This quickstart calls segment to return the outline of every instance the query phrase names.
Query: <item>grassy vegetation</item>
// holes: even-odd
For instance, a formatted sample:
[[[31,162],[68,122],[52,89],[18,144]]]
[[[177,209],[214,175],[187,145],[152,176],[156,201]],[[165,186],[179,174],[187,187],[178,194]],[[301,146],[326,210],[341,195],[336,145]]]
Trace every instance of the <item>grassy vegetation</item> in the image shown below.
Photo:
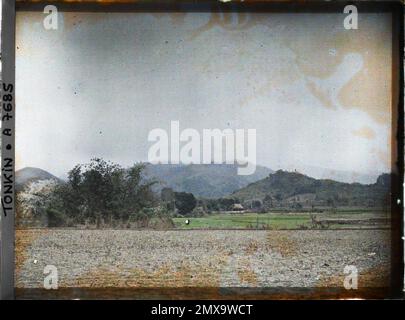
[[[301,224],[310,222],[310,218],[308,214],[296,215],[292,216],[276,214],[255,214],[218,214],[197,218],[190,218],[190,225],[185,224],[186,218],[173,218],[174,222],[177,228],[185,229],[214,228],[252,228],[256,229],[257,228],[261,229],[266,228],[281,228],[292,229],[296,228]]]
[[[222,228],[239,229],[270,229],[274,230],[311,228],[312,225],[309,213],[283,213],[273,212],[271,213],[258,214],[256,213],[227,213],[215,214],[203,217],[179,218],[174,218],[175,227],[179,229],[218,229]],[[349,219],[350,218],[367,220],[368,219],[378,217],[385,217],[384,213],[372,211],[358,210],[349,211],[345,210],[337,213],[324,213],[317,216],[324,219],[333,218]],[[336,228],[348,227],[351,225],[343,225],[334,224],[329,227]],[[186,224],[187,218],[191,223]]]
[[[299,228],[300,225],[310,223],[310,219],[309,214],[290,215],[272,214],[257,214],[251,213],[249,214],[217,214],[204,217],[189,219],[190,223],[188,225],[185,223],[186,219],[184,218],[175,218],[174,222],[177,228],[184,229],[217,228],[221,228],[264,229],[294,229]]]

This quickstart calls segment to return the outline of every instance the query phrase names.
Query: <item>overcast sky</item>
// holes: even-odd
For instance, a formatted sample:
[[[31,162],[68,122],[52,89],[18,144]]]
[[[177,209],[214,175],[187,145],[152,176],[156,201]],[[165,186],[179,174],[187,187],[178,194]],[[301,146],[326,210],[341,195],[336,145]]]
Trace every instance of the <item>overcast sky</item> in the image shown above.
[[[96,156],[111,160],[127,166],[137,161],[146,161],[150,144],[147,139],[149,131],[155,128],[169,129],[171,119],[180,121],[180,129],[227,128],[255,128],[257,132],[257,163],[275,169],[297,169],[304,172],[312,167],[372,174],[390,171],[391,77],[391,17],[387,14],[360,14],[358,30],[344,30],[343,25],[344,14],[231,14],[189,13],[185,14],[85,13],[59,13],[59,30],[45,30],[41,22],[45,14],[31,12],[17,14],[17,39],[16,79],[17,101],[17,169],[28,166],[39,167],[61,177],[77,163],[83,163]]]

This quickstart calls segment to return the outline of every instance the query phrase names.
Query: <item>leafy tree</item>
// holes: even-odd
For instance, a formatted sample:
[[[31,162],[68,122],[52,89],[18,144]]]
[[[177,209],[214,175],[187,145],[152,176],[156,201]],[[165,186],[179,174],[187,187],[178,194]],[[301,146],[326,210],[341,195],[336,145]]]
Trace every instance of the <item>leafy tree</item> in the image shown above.
[[[335,207],[335,200],[331,198],[328,198],[327,201],[327,205],[333,208]]]
[[[78,205],[75,209],[84,216],[92,220],[96,220],[102,218],[105,220],[120,219],[128,220],[130,216],[138,214],[144,208],[153,206],[155,200],[151,188],[154,182],[146,181],[142,176],[142,172],[144,168],[144,164],[136,164],[126,170],[122,168],[118,165],[95,157],[90,163],[83,166],[76,166],[70,173],[68,184],[68,188],[79,201]]]
[[[259,200],[255,199],[254,201],[253,199],[251,205],[252,209],[260,209],[262,206],[262,202]]]
[[[122,206],[121,211],[121,218],[127,219],[133,214],[140,211],[144,208],[155,206],[156,202],[155,196],[152,190],[152,186],[157,182],[153,181],[147,181],[141,176],[145,166],[144,164],[136,164],[121,176],[117,176],[116,179],[121,179],[115,183],[120,184],[121,180],[121,187],[116,190],[116,195],[119,199],[118,206]],[[120,199],[122,195],[124,199]]]
[[[267,209],[269,209],[273,207],[273,199],[271,195],[268,194],[264,197],[263,202],[263,206]]]
[[[161,200],[165,202],[170,202],[174,200],[174,192],[172,188],[163,188],[161,191]]]
[[[161,191],[161,200],[168,211],[173,212],[175,208],[175,203],[174,205],[175,199],[175,197],[174,192],[172,188],[163,188]]]
[[[189,215],[197,205],[197,201],[193,194],[192,193],[180,192],[175,192],[175,205],[178,210],[179,214],[185,215]]]
[[[75,166],[68,174],[68,179],[66,183],[59,184],[51,180],[32,183],[20,196],[20,202],[24,212],[30,211],[34,215],[42,215],[48,218],[49,226],[60,226],[68,222],[83,223],[87,221],[94,222],[100,227],[102,220],[112,225],[118,221],[128,221],[131,217],[135,219],[149,219],[154,212],[143,209],[154,207],[156,203],[152,188],[154,181],[147,181],[143,175],[144,164],[136,164],[128,169],[123,169],[118,165],[95,157],[87,164]]]
[[[51,208],[48,208],[46,211],[48,222],[48,227],[58,227],[67,224],[67,219],[65,215],[59,211]]]
[[[220,210],[224,211],[228,211],[233,210],[233,205],[235,204],[235,200],[230,198],[222,198],[218,199],[218,201]]]

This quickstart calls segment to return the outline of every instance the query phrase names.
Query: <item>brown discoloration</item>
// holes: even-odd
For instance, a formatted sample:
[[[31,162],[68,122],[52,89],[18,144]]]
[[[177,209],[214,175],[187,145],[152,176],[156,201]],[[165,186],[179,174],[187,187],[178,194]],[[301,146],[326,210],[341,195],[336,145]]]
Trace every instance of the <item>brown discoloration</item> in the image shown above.
[[[313,95],[318,98],[318,99],[322,104],[324,107],[332,109],[334,108],[334,106],[332,102],[331,97],[327,95],[327,93],[323,91],[313,82],[309,80],[306,81],[307,86]]]
[[[256,231],[262,234],[260,240],[248,237],[243,239],[243,246],[237,251],[225,247],[221,250],[212,251],[209,259],[189,260],[187,256],[180,260],[152,260],[150,264],[137,264],[134,260],[122,259],[107,261],[109,255],[99,251],[100,263],[86,267],[86,261],[91,256],[85,255],[86,251],[96,252],[101,249],[92,248],[81,252],[83,242],[87,244],[89,237],[78,237],[79,242],[74,241],[64,250],[57,250],[62,258],[62,263],[57,262],[59,258],[54,255],[52,260],[60,267],[59,290],[41,291],[42,273],[41,265],[37,266],[38,277],[35,283],[40,285],[34,288],[18,286],[18,298],[77,298],[86,299],[99,298],[140,298],[144,297],[170,299],[200,298],[205,299],[213,298],[254,299],[294,299],[373,297],[385,297],[387,293],[380,288],[362,287],[357,291],[348,291],[336,283],[342,280],[340,267],[337,279],[333,283],[328,277],[331,273],[326,274],[321,280],[325,282],[329,280],[332,286],[319,288],[320,284],[316,283],[318,287],[310,288],[287,287],[255,288],[262,283],[263,279],[257,264],[261,259],[261,255],[265,250],[273,254],[274,258],[280,258],[277,253],[282,253],[281,261],[286,262],[302,258],[302,253],[309,242],[300,242],[294,235],[297,231],[286,232],[280,231]],[[53,236],[62,230],[51,230],[48,236],[37,240],[30,249],[31,253],[44,248],[44,244],[60,247],[58,244],[67,242],[63,237],[59,243]],[[227,276],[238,282],[231,282],[250,288],[246,291],[238,288],[220,288]],[[143,253],[130,246],[139,256],[139,260],[144,258]],[[75,258],[65,254],[77,250]],[[110,248],[114,251],[124,249],[119,243],[117,248]],[[95,237],[95,232],[86,231],[91,238]],[[323,238],[316,237],[317,231],[315,237],[310,239],[316,242]],[[55,252],[44,250],[43,254],[55,254]],[[387,270],[381,269],[380,274],[388,274]],[[79,271],[69,274],[77,266]],[[370,277],[379,272],[370,271]],[[73,260],[73,264],[69,264],[66,260]],[[27,230],[20,230],[23,235]],[[367,271],[359,273],[367,275]],[[177,245],[174,250],[180,250]],[[16,277],[22,277],[20,272]],[[28,265],[29,270],[34,266]],[[104,230],[99,233],[109,232]],[[224,292],[228,289],[232,292]],[[375,281],[370,278],[369,282]]]
[[[332,76],[342,62],[345,56],[352,53],[360,54],[363,60],[363,66],[341,89],[337,95],[338,102],[344,109],[358,109],[367,113],[377,122],[386,125],[390,125],[391,105],[391,48],[387,43],[391,38],[391,34],[383,28],[379,29],[363,21],[363,28],[355,31],[356,35],[345,30],[339,32],[325,41],[319,42],[323,30],[314,28],[314,32],[303,39],[294,42],[285,40],[286,45],[294,52],[296,57],[295,61],[297,66],[305,77],[311,78],[326,79]],[[327,97],[327,93],[319,91],[311,82],[307,81],[308,87],[327,109],[333,106],[331,97]],[[334,54],[330,54],[330,49],[334,49]],[[373,30],[372,33],[366,30]]]
[[[396,161],[397,158],[392,155],[390,157],[390,154],[387,155],[386,153],[380,150],[378,152],[377,150],[377,155],[380,161],[384,163],[387,167],[392,167],[391,165],[391,161]],[[388,150],[390,150],[390,147],[388,147]]]
[[[298,250],[297,245],[297,243],[290,239],[285,235],[278,235],[277,233],[273,232],[267,235],[268,246],[270,250],[274,250],[280,253],[283,257],[287,257],[292,256],[296,254]]]
[[[362,289],[372,287],[378,287],[380,288],[389,286],[390,282],[389,273],[390,275],[390,269],[388,266],[380,265],[373,268],[364,271],[360,271],[358,275],[358,288]],[[344,280],[347,275],[343,274],[342,275],[326,276],[322,276],[317,286],[320,287],[344,287]]]
[[[50,230],[21,230],[17,229],[15,232],[15,256],[16,274],[20,271],[24,263],[32,257],[29,257],[27,252],[32,243],[37,239],[42,236],[46,235]]]
[[[237,273],[239,280],[243,285],[252,286],[257,286],[257,282],[258,282],[257,276],[250,264],[249,260],[246,258],[239,262],[238,270],[237,268]],[[260,248],[260,244],[256,241],[255,240],[251,240],[247,245],[245,251],[246,255],[252,255],[259,251]]]
[[[225,299],[240,300],[260,300],[271,299],[276,300],[307,299],[380,299],[389,297],[389,290],[387,287],[377,288],[361,288],[358,290],[346,290],[340,286],[339,288],[314,288],[309,291],[298,288],[290,289],[261,289],[257,292],[253,292],[250,287],[247,292],[243,287],[227,291],[222,288],[213,287],[173,288],[114,288],[110,287],[106,288],[60,288],[56,290],[36,289],[16,288],[16,293],[17,299],[99,299],[164,299],[171,300],[176,299],[180,300],[185,299],[214,299],[221,300]]]
[[[250,241],[246,247],[245,252],[249,255],[253,254],[258,251],[259,247],[259,245],[257,241],[251,240],[253,241]]]
[[[185,276],[190,275],[192,271],[189,266],[181,266],[180,270],[173,270],[168,266],[164,266],[158,269],[157,271],[150,273],[144,270],[139,270],[135,269],[131,271],[135,275],[139,275],[142,280],[141,282],[135,281],[130,286],[138,287],[149,286],[145,284],[147,284],[150,279],[151,275],[156,275],[164,278],[167,273],[175,279],[183,278]],[[353,92],[358,94],[359,88],[353,91],[353,87],[349,86],[350,82],[340,91],[339,96],[339,100],[342,104],[348,108],[352,108],[353,106],[351,103],[358,98]],[[278,239],[269,239],[269,247],[278,251],[284,256],[293,255],[295,250],[292,243],[288,244],[284,244],[286,239],[281,240],[284,245],[280,245],[280,240]],[[371,110],[365,107],[360,107],[355,105],[354,108],[364,109],[364,111],[369,113],[373,118],[380,122],[384,123],[385,111],[380,108],[380,107],[372,109]],[[316,69],[311,70],[306,64],[301,65],[301,70],[305,70],[309,74],[316,75],[320,77],[326,77],[330,76],[333,69],[322,70]],[[380,282],[377,282],[376,275],[378,276],[378,270],[371,270],[362,274],[363,279],[364,283],[368,282],[380,285]],[[247,268],[247,270],[242,271],[238,271],[239,278],[243,281],[249,283],[255,279],[255,274]],[[106,274],[109,282],[114,283],[114,281],[119,281],[116,283],[120,284],[120,280],[114,278],[117,274],[116,270],[99,270],[94,272],[96,273]],[[310,90],[321,100],[323,99],[329,103],[323,103],[327,107],[333,107],[330,100],[327,95],[318,88],[315,87],[316,90]],[[362,74],[363,70],[362,70],[352,78],[353,82],[355,78],[359,86],[366,78]],[[331,281],[329,285],[331,285],[339,283],[340,287],[342,282],[342,277],[336,277],[336,279],[330,279],[324,281]],[[254,244],[250,245],[250,243],[246,251],[250,254],[253,254],[257,249]],[[292,298],[294,295],[273,295],[272,298]],[[188,280],[182,282],[181,286],[185,286],[187,282],[192,280]],[[381,282],[381,286],[383,286],[386,280],[384,278]],[[318,297],[322,295],[314,293],[313,297]],[[308,86],[314,86],[314,83],[308,82]],[[67,23],[72,26],[76,26],[78,24],[71,23]],[[116,2],[133,2],[131,1],[113,1]],[[380,274],[386,275],[387,274],[386,270]],[[198,279],[194,281],[197,283],[202,279]],[[179,18],[177,22],[181,23],[181,18]],[[348,89],[348,93],[343,90],[347,88]],[[341,57],[336,60],[341,62]],[[365,134],[367,139],[370,134]],[[383,153],[382,158],[384,159],[386,158]],[[215,280],[214,286],[218,284]],[[212,273],[208,275],[212,278]],[[218,279],[217,275],[213,278]],[[200,274],[200,271],[194,271]],[[364,87],[360,88],[364,91]],[[24,250],[30,245],[28,244]],[[127,281],[124,285],[128,285]],[[367,88],[371,90],[374,88]],[[128,281],[131,283],[132,279]],[[217,24],[221,26],[221,23]],[[375,106],[378,106],[376,102]],[[24,257],[22,261],[24,261]]]
[[[365,67],[350,80],[339,92],[338,98],[343,107],[347,109],[358,109],[367,113],[376,121],[381,124],[389,125],[391,121],[391,76],[390,72],[383,64],[384,59],[382,58],[377,62],[375,59],[365,60]],[[374,80],[370,82],[370,78],[378,79],[379,86],[375,84]],[[390,57],[388,54],[385,58]]]
[[[22,162],[23,164],[21,155],[16,149],[15,156],[15,166],[17,169],[22,167]]]
[[[244,259],[246,260],[241,261],[238,269],[237,272],[238,277],[242,285],[251,286],[257,286],[258,279],[256,274],[252,269],[248,260]]]
[[[247,268],[248,269],[242,270],[238,270],[238,277],[242,284],[250,286],[249,285],[257,286],[257,276],[254,271],[251,270]]]
[[[369,114],[376,122],[386,125],[390,125],[391,115],[391,48],[387,43],[391,38],[390,30],[369,25],[370,21],[363,20],[361,29],[353,31],[341,30],[325,41],[318,41],[322,38],[322,28],[314,29],[304,38],[291,41],[287,38],[283,39],[284,43],[295,55],[295,64],[300,73],[290,70],[281,74],[289,74],[289,81],[303,77],[309,90],[321,103],[325,108],[334,108],[341,107],[348,110],[357,109]],[[192,31],[187,39],[191,41],[216,27],[229,31],[243,31],[258,25],[269,25],[268,15],[245,12],[232,12],[212,11],[208,22]],[[327,79],[336,71],[346,55],[352,53],[359,54],[363,61],[363,66],[337,93],[334,100],[324,88],[319,88],[310,78]],[[105,18],[104,13],[85,13],[63,12],[64,28],[79,28],[82,22],[95,23]],[[169,16],[173,25],[182,25],[188,12],[149,12],[157,18]],[[261,95],[273,86],[275,82],[286,83],[276,75],[271,74],[278,79],[256,89],[253,96]],[[115,1],[97,1],[98,4],[111,3],[137,3],[142,1],[119,0]],[[38,11],[29,15],[38,22],[38,18],[42,22],[43,14]],[[20,44],[20,54],[29,49]],[[332,48],[336,54],[329,54]],[[227,65],[226,69],[236,67]],[[242,106],[247,101],[241,101]],[[72,2],[81,2],[72,0]],[[243,53],[243,47],[240,54]]]
[[[374,139],[376,136],[375,131],[370,128],[366,126],[364,126],[359,129],[355,130],[352,131],[352,134],[359,137],[370,140]]]
[[[205,264],[193,265],[187,262],[183,262],[182,265],[177,267],[167,264],[160,266],[155,270],[151,271],[143,269],[137,268],[126,270],[119,268],[114,268],[110,269],[102,268],[92,271],[78,278],[74,284],[70,283],[62,284],[63,286],[92,287],[138,287],[142,288],[157,287],[220,287],[220,270],[227,260],[224,258],[217,258],[215,263],[210,262]]]

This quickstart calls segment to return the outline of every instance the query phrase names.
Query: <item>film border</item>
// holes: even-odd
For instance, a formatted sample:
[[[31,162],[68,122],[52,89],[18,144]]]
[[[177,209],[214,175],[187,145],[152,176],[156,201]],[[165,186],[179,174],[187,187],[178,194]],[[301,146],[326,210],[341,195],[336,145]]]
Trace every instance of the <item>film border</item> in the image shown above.
[[[86,0],[52,0],[48,1],[22,0],[2,0],[2,88],[12,89],[11,93],[2,89],[2,99],[4,94],[10,94],[12,98],[10,111],[6,111],[2,102],[2,111],[10,115],[6,118],[2,117],[2,173],[1,180],[2,214],[0,222],[1,229],[0,266],[0,299],[15,299],[14,278],[14,188],[15,96],[15,11],[34,11],[43,9],[44,4],[57,4],[59,9],[63,11],[110,11],[114,12],[135,11],[143,12],[150,11],[160,12],[181,11],[210,11],[214,10],[231,11],[236,10],[278,12],[330,12],[341,11],[348,2],[339,0],[335,1],[275,1],[239,0],[226,2],[210,0],[194,1],[170,0],[164,1],[126,0],[108,0],[104,1]],[[392,170],[393,176],[391,190],[392,229],[391,268],[391,287],[375,291],[360,291],[355,294],[343,294],[335,290],[326,291],[315,288],[311,291],[303,291],[298,288],[276,292],[262,288],[254,292],[243,287],[241,291],[224,288],[201,288],[197,291],[192,288],[186,289],[180,297],[187,298],[193,297],[208,298],[278,298],[347,298],[354,295],[373,298],[388,297],[400,297],[403,293],[404,274],[403,243],[402,238],[404,233],[403,206],[404,138],[404,90],[403,47],[404,37],[403,26],[404,22],[402,1],[360,1],[350,2],[364,12],[393,12],[393,53],[392,66],[393,84],[392,97],[394,113],[392,119]],[[117,292],[112,288],[83,292],[86,289],[76,288],[66,288],[57,297],[73,297],[78,294],[91,298],[116,296]],[[44,290],[24,292],[17,290],[18,296],[37,298],[46,292]],[[165,296],[164,291],[169,295],[173,294],[173,288],[155,288],[163,294],[157,296]],[[138,293],[153,297],[157,293],[139,288]],[[124,290],[128,298],[136,292],[132,290]],[[5,130],[9,130],[10,135],[4,135]]]

